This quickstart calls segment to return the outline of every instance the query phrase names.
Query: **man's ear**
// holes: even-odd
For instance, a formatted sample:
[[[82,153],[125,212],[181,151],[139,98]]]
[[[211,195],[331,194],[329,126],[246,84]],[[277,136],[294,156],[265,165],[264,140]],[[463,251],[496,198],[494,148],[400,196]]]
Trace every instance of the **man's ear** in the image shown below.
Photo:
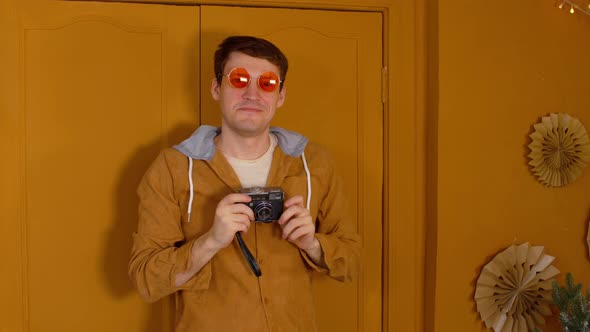
[[[212,80],[210,92],[211,92],[212,97],[215,101],[219,101],[220,97],[220,86],[216,78],[213,78]]]
[[[284,84],[282,88],[279,92],[279,98],[278,98],[276,106],[277,108],[282,106],[285,100],[286,96],[286,87]]]

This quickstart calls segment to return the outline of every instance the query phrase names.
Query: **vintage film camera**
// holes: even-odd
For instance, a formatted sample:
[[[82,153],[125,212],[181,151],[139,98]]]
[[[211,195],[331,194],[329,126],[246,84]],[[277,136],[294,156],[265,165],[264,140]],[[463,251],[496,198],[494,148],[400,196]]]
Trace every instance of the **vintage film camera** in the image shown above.
[[[253,210],[256,222],[262,222],[269,223],[278,220],[283,211],[284,197],[284,193],[281,188],[275,187],[253,187],[249,188],[243,188],[239,190],[239,192],[247,195],[252,198],[251,202],[245,204]]]

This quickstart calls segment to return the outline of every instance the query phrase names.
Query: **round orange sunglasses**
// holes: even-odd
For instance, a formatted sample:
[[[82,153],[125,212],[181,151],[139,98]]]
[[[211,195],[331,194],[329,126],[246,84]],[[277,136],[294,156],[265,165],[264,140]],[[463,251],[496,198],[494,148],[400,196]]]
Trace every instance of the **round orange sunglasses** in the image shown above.
[[[256,79],[259,89],[266,92],[272,92],[276,90],[276,88],[280,86],[282,82],[277,74],[271,71],[265,72],[256,78],[252,78],[249,73],[245,68],[239,67],[231,69],[229,73],[223,76],[227,77],[230,84],[234,87],[240,89],[247,87],[252,79]]]

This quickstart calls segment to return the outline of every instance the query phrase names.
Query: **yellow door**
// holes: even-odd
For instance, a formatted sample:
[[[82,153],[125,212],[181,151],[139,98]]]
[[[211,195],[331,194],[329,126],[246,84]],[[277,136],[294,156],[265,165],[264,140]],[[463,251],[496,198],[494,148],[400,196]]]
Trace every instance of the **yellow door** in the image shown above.
[[[2,168],[0,174],[0,206],[2,267],[0,277],[0,331],[62,332],[67,331],[170,331],[171,315],[168,300],[152,306],[143,303],[132,288],[126,273],[132,233],[136,228],[137,200],[135,190],[141,176],[162,147],[170,145],[189,134],[198,120],[198,7],[79,2],[35,2],[12,0],[3,3],[0,11],[3,70],[0,120]]]
[[[328,148],[336,158],[339,173],[344,177],[357,220],[356,227],[363,241],[361,278],[352,284],[342,284],[325,277],[314,279],[320,331],[381,331],[381,280],[382,164],[382,105],[381,101],[382,31],[380,13],[203,6],[201,13],[201,124],[220,124],[220,116],[217,106],[211,98],[209,90],[213,74],[212,55],[218,43],[228,35],[245,34],[263,37],[277,44],[287,55],[290,67],[286,82],[287,96],[285,105],[278,110],[274,125],[297,131]]]
[[[210,59],[217,43],[228,34],[253,34],[275,41],[289,56],[288,98],[273,124],[301,132],[331,150],[346,181],[363,244],[362,274],[354,284],[342,284],[322,277],[315,280],[321,331],[379,331],[381,322],[381,189],[382,185],[381,18],[379,13],[338,12],[309,10],[203,7],[199,32],[199,7],[87,2],[7,0],[0,3],[0,41],[4,48],[0,55],[3,74],[0,78],[0,250],[3,262],[0,277],[0,331],[114,331],[154,332],[171,330],[172,314],[169,298],[151,306],[142,302],[130,285],[126,273],[132,234],[136,227],[137,200],[135,190],[141,176],[159,150],[187,136],[200,121],[198,106],[202,95],[202,123],[216,124],[219,118],[209,94],[212,66]],[[201,71],[197,68],[199,45],[203,56]],[[309,84],[317,76],[322,77],[321,86]]]

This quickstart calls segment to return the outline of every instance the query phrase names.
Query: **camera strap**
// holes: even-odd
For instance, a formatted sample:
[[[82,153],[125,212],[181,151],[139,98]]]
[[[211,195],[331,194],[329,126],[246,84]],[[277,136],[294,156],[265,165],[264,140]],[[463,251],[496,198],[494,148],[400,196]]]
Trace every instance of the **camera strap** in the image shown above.
[[[248,248],[243,240],[240,231],[235,234],[236,237],[241,250],[250,268],[254,274],[258,277],[260,277],[262,273],[261,272],[260,268],[256,260]]]

